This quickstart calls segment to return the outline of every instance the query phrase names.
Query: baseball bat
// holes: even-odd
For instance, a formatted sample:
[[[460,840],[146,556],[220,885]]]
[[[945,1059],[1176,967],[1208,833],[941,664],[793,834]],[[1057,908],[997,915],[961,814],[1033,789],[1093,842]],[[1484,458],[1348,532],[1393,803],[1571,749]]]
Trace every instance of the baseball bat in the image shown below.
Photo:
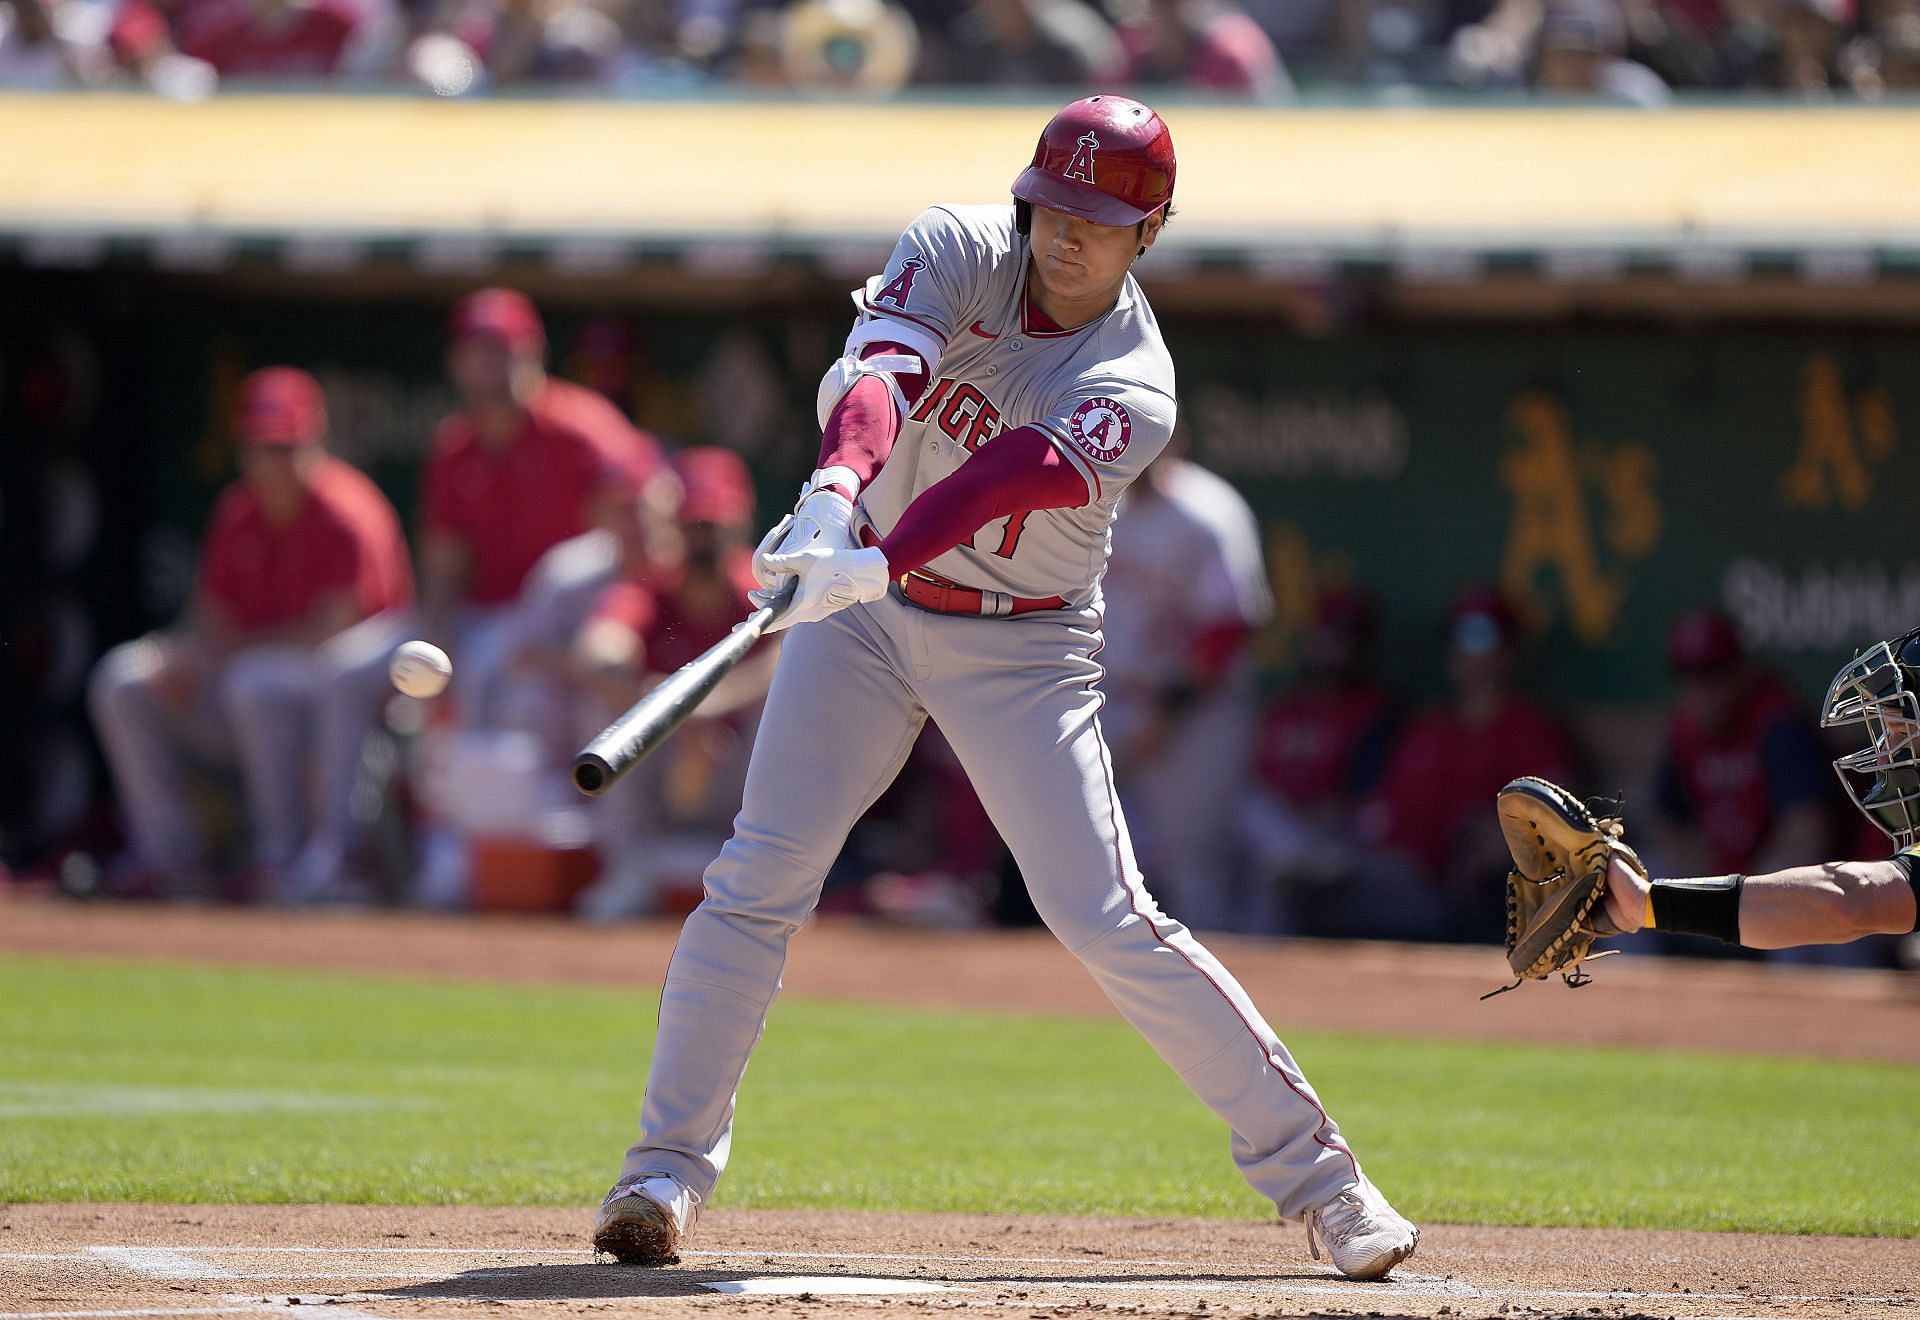
[[[570,771],[574,785],[587,796],[600,794],[660,745],[697,707],[754,646],[769,625],[791,606],[798,579],[767,605],[757,609],[721,641],[662,681],[587,744],[575,757]]]

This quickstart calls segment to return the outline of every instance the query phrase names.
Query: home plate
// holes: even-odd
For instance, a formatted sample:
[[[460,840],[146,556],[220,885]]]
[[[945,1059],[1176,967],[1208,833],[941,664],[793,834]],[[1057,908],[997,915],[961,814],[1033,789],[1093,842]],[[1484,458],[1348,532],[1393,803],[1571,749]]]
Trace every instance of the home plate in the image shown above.
[[[814,1277],[806,1276],[781,1276],[706,1283],[701,1286],[722,1294],[761,1296],[834,1295],[894,1295],[949,1291],[941,1285],[909,1280],[839,1276]]]

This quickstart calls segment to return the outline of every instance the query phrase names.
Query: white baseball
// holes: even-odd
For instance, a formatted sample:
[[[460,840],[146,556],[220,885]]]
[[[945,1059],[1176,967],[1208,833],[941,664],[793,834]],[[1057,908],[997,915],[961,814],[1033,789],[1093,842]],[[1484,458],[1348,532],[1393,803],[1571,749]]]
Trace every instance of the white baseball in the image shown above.
[[[392,683],[403,694],[418,698],[431,698],[442,692],[450,682],[452,669],[448,655],[438,647],[425,641],[413,640],[400,645],[391,657],[389,671]]]

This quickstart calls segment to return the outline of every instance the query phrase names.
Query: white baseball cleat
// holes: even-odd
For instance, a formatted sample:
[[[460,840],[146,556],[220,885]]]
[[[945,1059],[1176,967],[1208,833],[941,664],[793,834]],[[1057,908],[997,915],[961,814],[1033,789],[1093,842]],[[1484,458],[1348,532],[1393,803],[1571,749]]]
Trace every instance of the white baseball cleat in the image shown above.
[[[668,1174],[647,1171],[620,1179],[611,1190],[596,1215],[592,1241],[594,1251],[611,1254],[622,1264],[653,1266],[678,1263],[678,1249],[698,1220],[699,1196]]]
[[[1349,1187],[1307,1216],[1308,1241],[1314,1259],[1320,1259],[1319,1243],[1324,1243],[1334,1265],[1350,1278],[1363,1281],[1382,1279],[1398,1264],[1414,1254],[1419,1236],[1418,1228],[1395,1211],[1380,1192],[1363,1176],[1360,1182]]]

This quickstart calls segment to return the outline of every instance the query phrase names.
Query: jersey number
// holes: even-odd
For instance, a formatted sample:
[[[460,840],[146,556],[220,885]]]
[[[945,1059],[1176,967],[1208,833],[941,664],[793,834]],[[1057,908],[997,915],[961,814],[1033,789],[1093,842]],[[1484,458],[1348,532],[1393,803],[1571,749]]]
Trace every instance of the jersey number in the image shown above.
[[[911,414],[912,420],[923,423],[931,421],[952,440],[971,452],[1003,430],[1001,415],[982,392],[969,383],[942,378],[920,401]],[[1024,511],[1008,518],[999,546],[992,553],[1011,560],[1023,534],[1028,512]],[[970,537],[966,544],[971,548],[978,548]]]
[[[1000,544],[993,553],[1001,557],[1009,559],[1013,557],[1024,531],[1025,523],[1031,511],[1022,511],[1010,517],[1005,526]]]
[[[991,553],[1002,558],[1011,559],[1014,555],[1024,531],[1026,521],[1031,511],[1022,511],[1009,517],[1003,529],[999,545]],[[970,537],[965,544],[970,548],[979,549],[975,539],[980,534],[976,532],[975,537]]]

